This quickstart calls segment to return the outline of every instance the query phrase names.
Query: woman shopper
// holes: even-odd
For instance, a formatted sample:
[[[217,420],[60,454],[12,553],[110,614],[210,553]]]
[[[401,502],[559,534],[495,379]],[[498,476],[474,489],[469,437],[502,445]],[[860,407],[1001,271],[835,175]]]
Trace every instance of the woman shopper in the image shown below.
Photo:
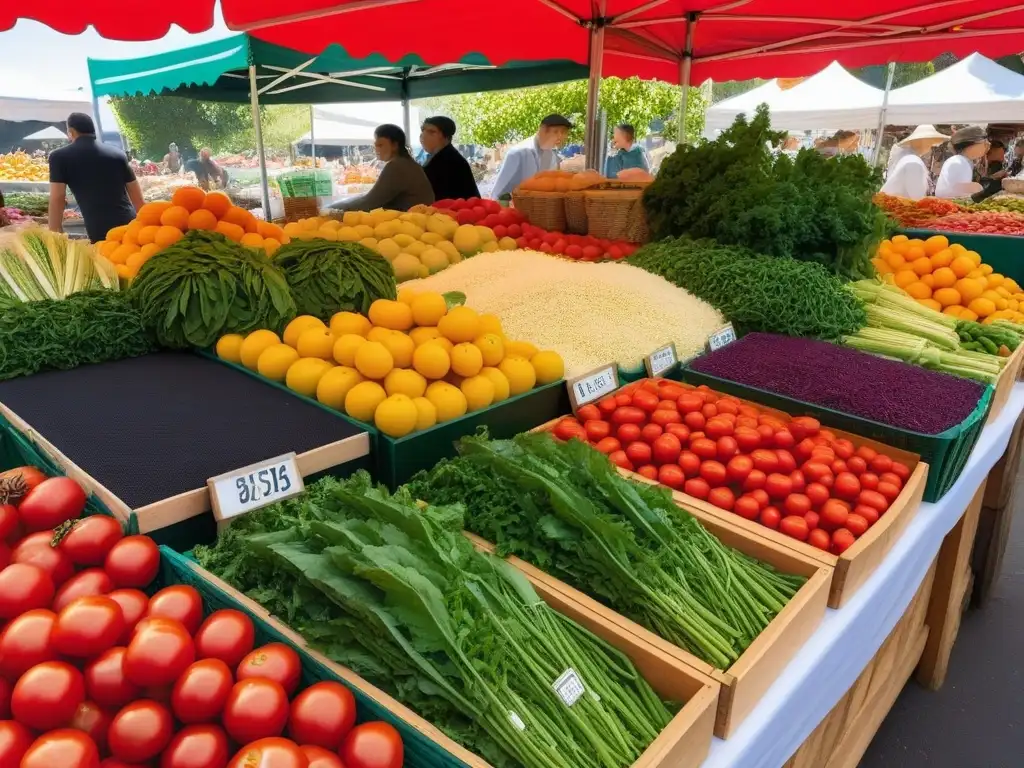
[[[405,132],[398,125],[384,124],[376,127],[374,150],[378,159],[385,164],[377,180],[368,192],[362,195],[337,202],[329,206],[335,210],[351,210],[368,211],[380,208],[405,211],[419,204],[430,205],[435,199],[433,189],[423,169],[410,155]]]
[[[986,196],[984,187],[975,180],[975,163],[986,156],[989,148],[989,143],[985,129],[980,126],[968,126],[955,131],[950,140],[955,153],[943,163],[936,185],[935,197],[951,199],[981,196]]]
[[[886,181],[881,190],[881,193],[917,200],[929,195],[930,185],[930,175],[923,158],[936,145],[948,140],[950,137],[940,133],[931,125],[920,125],[909,135],[898,143],[897,148],[901,149],[901,155],[889,173]]]
[[[612,145],[618,151],[606,159],[605,168],[605,176],[610,179],[616,179],[621,171],[634,168],[649,172],[649,164],[642,147],[635,143],[635,130],[633,126],[625,122],[614,127]]]

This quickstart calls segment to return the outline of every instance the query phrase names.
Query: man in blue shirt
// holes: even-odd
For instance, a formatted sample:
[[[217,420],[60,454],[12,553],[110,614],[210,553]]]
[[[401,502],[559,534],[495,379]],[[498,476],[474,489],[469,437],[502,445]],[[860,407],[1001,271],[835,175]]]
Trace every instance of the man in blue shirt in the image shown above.
[[[635,130],[632,125],[624,123],[615,127],[613,134],[613,145],[618,151],[606,159],[605,168],[605,177],[612,179],[617,179],[619,172],[627,169],[636,168],[649,172],[649,165],[643,148],[635,142]]]
[[[573,123],[560,114],[551,114],[544,118],[537,133],[523,142],[510,148],[500,169],[491,193],[492,199],[499,199],[508,195],[525,180],[543,170],[557,170],[560,162],[556,150],[566,142]]]

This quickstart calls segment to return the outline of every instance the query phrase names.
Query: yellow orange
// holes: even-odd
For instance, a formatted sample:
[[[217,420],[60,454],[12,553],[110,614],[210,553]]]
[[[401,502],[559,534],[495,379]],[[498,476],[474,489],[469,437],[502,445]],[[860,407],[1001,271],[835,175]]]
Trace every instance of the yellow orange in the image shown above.
[[[194,211],[189,215],[188,222],[188,227],[190,230],[194,229],[212,231],[217,227],[218,222],[216,217],[211,211],[201,208]]]
[[[916,299],[928,299],[931,295],[931,290],[924,282],[916,281],[904,287],[904,290],[912,297]]]
[[[900,253],[893,251],[887,251],[883,256],[884,260],[895,270],[897,270],[906,264],[906,259]]]
[[[202,207],[206,198],[206,194],[201,188],[193,186],[185,186],[177,189],[172,196],[171,202],[173,206],[179,206],[184,208],[190,213]]]
[[[934,278],[932,274],[925,274],[920,277],[920,281],[925,284],[928,288],[932,289],[936,288]]]
[[[955,288],[947,287],[941,287],[934,291],[932,297],[942,308],[953,305],[959,305],[961,301],[961,297],[959,293]]]
[[[160,223],[165,226],[172,226],[182,231],[186,230],[188,226],[190,211],[182,206],[174,205],[167,209],[161,214]]]
[[[903,288],[912,283],[917,281],[918,277],[916,273],[909,269],[903,269],[895,273],[894,282],[898,287]]]
[[[137,212],[136,220],[140,222],[145,226],[154,225],[159,225],[162,213],[173,205],[168,201],[155,201],[153,202],[145,203]]]
[[[243,236],[246,234],[244,229],[240,226],[226,221],[218,221],[214,230],[235,242],[240,242]]]
[[[933,268],[947,267],[952,261],[954,257],[953,253],[950,249],[946,248],[935,253],[930,256],[930,260],[932,264]]]
[[[202,208],[212,213],[217,219],[221,219],[232,205],[232,201],[228,195],[220,191],[215,191],[207,193],[202,204]]]
[[[973,262],[965,256],[956,256],[949,265],[958,278],[966,277],[972,270],[974,266]]]
[[[178,228],[171,226],[160,226],[153,241],[160,247],[164,248],[174,244],[183,237],[183,232]]]
[[[984,297],[979,297],[969,303],[968,309],[973,312],[979,317],[986,317],[996,311],[996,304],[991,300]]]
[[[984,283],[980,280],[971,278],[962,278],[956,282],[954,286],[961,296],[963,301],[967,304],[974,299],[979,297],[985,289]]]
[[[954,286],[957,281],[957,275],[948,267],[940,267],[933,272],[931,276],[934,279],[934,288],[950,288]]]
[[[930,260],[922,255],[910,261],[910,268],[919,276],[929,274],[932,270],[932,266]]]
[[[891,242],[895,244],[900,243],[906,243],[909,239],[907,235],[901,234],[897,234],[891,238]]]
[[[145,245],[154,243],[155,239],[160,227],[156,225],[146,225],[138,233],[136,237],[138,244],[143,246]]]
[[[248,233],[248,232],[242,236],[240,243],[245,246],[256,248],[262,248],[264,240],[263,237],[256,233]]]
[[[948,238],[942,235],[935,235],[927,239],[924,244],[925,252],[930,256],[948,248],[949,244]]]

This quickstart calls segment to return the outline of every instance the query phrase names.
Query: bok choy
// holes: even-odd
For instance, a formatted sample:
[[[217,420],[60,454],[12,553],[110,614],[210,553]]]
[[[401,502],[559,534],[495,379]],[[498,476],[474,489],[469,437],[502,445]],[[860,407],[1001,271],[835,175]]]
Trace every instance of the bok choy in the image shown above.
[[[61,299],[77,292],[91,290],[118,290],[119,284],[114,265],[96,252],[92,245],[86,241],[72,240],[65,235],[51,232],[39,227],[27,227],[6,232],[0,236],[0,299],[23,302],[47,299]]]

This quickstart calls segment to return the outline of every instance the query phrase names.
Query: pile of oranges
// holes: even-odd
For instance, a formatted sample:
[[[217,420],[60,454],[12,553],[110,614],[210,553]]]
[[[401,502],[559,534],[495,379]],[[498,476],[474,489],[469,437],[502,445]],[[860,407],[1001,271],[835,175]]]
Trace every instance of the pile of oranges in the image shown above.
[[[924,240],[909,238],[905,235],[897,235],[888,240],[883,240],[873,261],[878,272],[884,279],[897,285],[921,304],[963,320],[980,321],[1002,319],[1024,323],[1024,292],[1013,279],[994,273],[992,266],[983,263],[980,255],[958,243],[950,244],[946,236],[936,235]]]
[[[270,258],[281,245],[290,242],[290,237],[277,225],[258,220],[252,213],[234,205],[225,193],[217,191],[207,193],[198,187],[186,186],[176,190],[171,200],[146,203],[138,210],[136,218],[129,224],[110,229],[105,240],[97,245],[99,252],[115,264],[119,277],[131,280],[151,256],[181,239],[187,231],[198,229],[218,232],[233,241],[252,248],[261,249]]]

